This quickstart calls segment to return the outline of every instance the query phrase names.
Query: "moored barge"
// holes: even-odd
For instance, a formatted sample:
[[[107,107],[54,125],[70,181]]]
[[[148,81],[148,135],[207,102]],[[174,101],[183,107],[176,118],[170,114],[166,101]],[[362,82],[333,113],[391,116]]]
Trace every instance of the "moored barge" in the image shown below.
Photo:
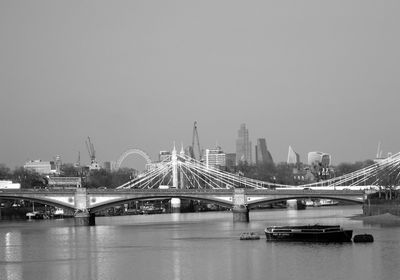
[[[265,228],[265,233],[267,241],[292,241],[315,242],[351,242],[353,230],[346,230],[342,229],[339,225],[305,225],[303,226],[273,226]]]

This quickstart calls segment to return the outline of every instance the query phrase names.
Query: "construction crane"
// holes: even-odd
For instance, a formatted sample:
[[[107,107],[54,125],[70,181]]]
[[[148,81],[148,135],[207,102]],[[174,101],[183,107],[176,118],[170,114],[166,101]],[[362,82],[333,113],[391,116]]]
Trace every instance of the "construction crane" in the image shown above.
[[[91,164],[95,163],[96,161],[95,151],[93,143],[91,141],[89,136],[87,142],[86,140],[86,145],[89,155],[91,162]]]
[[[190,156],[195,159],[196,159],[194,152],[195,141],[197,141],[197,146],[199,155],[199,159],[201,162],[202,158],[202,154],[200,146],[199,138],[197,128],[197,121],[195,121],[193,127],[192,144],[190,151]]]
[[[89,166],[89,170],[100,170],[101,168],[99,164],[97,163],[96,159],[96,155],[93,143],[91,141],[89,136],[87,142],[86,140],[86,145],[89,155],[91,162]]]

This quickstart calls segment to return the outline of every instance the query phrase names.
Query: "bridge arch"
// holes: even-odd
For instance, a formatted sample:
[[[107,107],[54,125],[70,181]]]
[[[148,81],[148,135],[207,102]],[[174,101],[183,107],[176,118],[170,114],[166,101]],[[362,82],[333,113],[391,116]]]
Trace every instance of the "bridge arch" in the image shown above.
[[[90,209],[91,212],[94,213],[101,211],[114,206],[133,201],[146,200],[159,200],[175,198],[194,200],[198,200],[215,204],[221,206],[229,208],[233,207],[232,203],[227,202],[227,201],[209,198],[203,198],[185,195],[175,195],[171,196],[162,195],[158,196],[144,196],[132,198],[123,198],[116,200],[106,202],[95,206]]]
[[[356,199],[347,197],[342,197],[331,195],[324,195],[320,194],[318,195],[307,195],[289,196],[287,197],[283,196],[275,198],[268,198],[257,200],[253,202],[249,201],[247,205],[248,205],[250,209],[262,204],[271,203],[295,199],[303,199],[316,198],[329,199],[339,201],[350,202],[356,204],[363,204],[363,200],[361,196],[360,199]]]
[[[45,198],[47,197],[40,198],[28,196],[21,194],[23,195],[0,195],[0,199],[11,200],[15,200],[13,199],[19,200],[23,200],[40,203],[41,204],[52,206],[59,208],[65,209],[66,210],[75,211],[75,208],[69,204],[54,200],[50,198]]]
[[[132,154],[137,154],[144,158],[146,160],[147,164],[150,164],[152,162],[151,159],[148,154],[143,151],[139,149],[128,149],[120,155],[116,162],[116,169],[119,169],[122,163],[126,158],[127,157]]]

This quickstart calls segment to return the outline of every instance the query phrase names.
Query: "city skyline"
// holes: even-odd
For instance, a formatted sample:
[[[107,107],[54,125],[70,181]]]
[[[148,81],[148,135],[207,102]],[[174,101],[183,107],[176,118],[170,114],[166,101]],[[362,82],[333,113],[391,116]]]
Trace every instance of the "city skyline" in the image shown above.
[[[191,144],[193,122],[197,121],[201,148],[214,147],[216,142],[228,153],[234,152],[237,127],[246,122],[253,144],[257,138],[266,138],[274,162],[285,162],[289,145],[299,154],[303,163],[309,151],[321,151],[332,155],[333,164],[374,159],[379,140],[384,154],[399,152],[400,132],[396,131],[400,83],[400,60],[398,32],[400,3],[385,1],[377,3],[352,0],[321,3],[313,1],[301,3],[268,1],[251,4],[238,1],[202,1],[198,3],[182,3],[178,1],[126,2],[89,1],[73,3],[45,1],[1,1],[0,6],[0,35],[2,39],[0,50],[0,129],[1,133],[0,162],[12,167],[22,166],[25,161],[38,159],[49,160],[59,154],[65,162],[75,162],[80,151],[82,162],[90,162],[84,140],[90,135],[99,162],[116,160],[128,148],[140,148],[156,160],[159,150],[171,150],[175,141],[177,148]]]
[[[257,138],[257,145],[251,147],[251,153],[254,153],[255,158],[249,163],[252,164],[257,164],[257,149],[260,145],[261,149],[259,163],[265,160],[264,157],[267,159],[267,162],[274,163],[273,159],[267,146],[264,138]],[[60,160],[64,163],[72,164],[76,164],[78,162],[68,161],[63,161],[60,155],[58,154],[48,158],[43,158],[29,159],[19,165],[14,166],[17,167],[21,167],[25,164],[32,162],[38,161],[49,162],[54,162]],[[294,152],[292,147],[289,145],[289,155],[291,152],[298,157],[299,163],[309,164],[309,159],[310,153],[326,153],[319,151],[311,151],[307,152],[303,158],[299,154]],[[154,162],[161,161],[160,154],[166,152],[170,155],[174,147],[177,148],[177,145],[174,143],[170,150],[160,150],[155,153],[156,156],[149,158]],[[101,168],[105,164],[115,164],[118,159],[120,158],[121,154],[116,158],[108,159],[104,159],[98,160],[96,157],[96,162]],[[143,160],[143,166],[140,162],[138,166],[128,166],[134,168],[139,167],[144,168],[147,161],[143,156],[137,154],[133,154],[133,156],[139,157],[134,160],[136,165],[138,158],[141,163]],[[218,146],[215,148],[207,147],[203,147],[204,157],[206,154],[207,150],[213,150],[218,149],[225,154],[232,154],[231,151],[226,151],[222,146]],[[92,158],[91,159],[89,155],[83,162],[81,161],[80,152],[78,154],[78,160],[82,166],[90,166]],[[378,156],[383,158],[387,156],[391,156],[393,154],[389,151],[387,155],[382,155],[382,150],[378,150],[378,151],[375,157],[367,158],[365,160],[378,158]],[[283,160],[277,163],[284,163],[293,164],[294,162],[287,160]],[[125,157],[124,162],[132,161],[132,156],[127,156],[129,157]],[[122,155],[123,154],[132,149],[130,148],[123,151]],[[148,155],[151,154],[144,151],[139,148],[137,149],[142,151]],[[4,162],[0,162],[0,164],[7,164]],[[241,124],[241,130],[244,124]],[[378,144],[378,149],[380,148],[380,144]],[[247,134],[249,134],[247,130],[246,128]],[[236,157],[236,153],[233,153],[234,154]],[[251,141],[248,142],[251,144]]]

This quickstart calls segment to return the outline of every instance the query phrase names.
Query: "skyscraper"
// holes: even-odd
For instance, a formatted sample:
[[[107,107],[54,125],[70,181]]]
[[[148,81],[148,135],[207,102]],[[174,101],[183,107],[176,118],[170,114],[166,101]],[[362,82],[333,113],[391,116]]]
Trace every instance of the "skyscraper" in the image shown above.
[[[287,164],[294,164],[296,165],[300,163],[300,158],[299,154],[295,152],[291,146],[289,146],[287,161]]]
[[[245,124],[241,124],[240,128],[238,131],[238,137],[236,141],[236,165],[240,162],[246,162],[250,164],[252,163],[251,143],[249,140],[249,134]]]
[[[273,164],[273,159],[269,151],[268,151],[266,142],[265,138],[259,138],[258,140],[257,138],[257,143],[255,147],[255,156],[256,164]]]

